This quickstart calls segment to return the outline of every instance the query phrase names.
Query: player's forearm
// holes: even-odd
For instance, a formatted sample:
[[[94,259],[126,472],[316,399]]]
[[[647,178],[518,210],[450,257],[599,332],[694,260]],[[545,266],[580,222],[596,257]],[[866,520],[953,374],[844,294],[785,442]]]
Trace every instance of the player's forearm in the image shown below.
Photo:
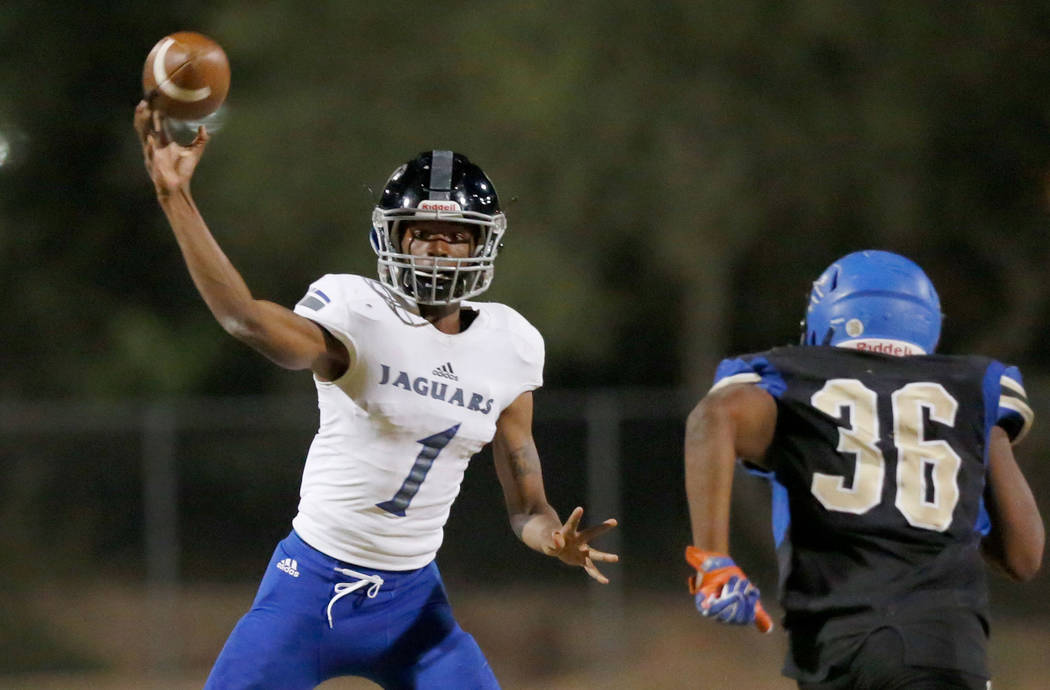
[[[1010,509],[1003,510],[990,506],[993,524],[991,532],[982,542],[982,552],[985,558],[1014,580],[1025,581],[1032,579],[1039,571],[1042,561],[1045,535],[1042,523],[1038,516],[1012,514]]]
[[[504,411],[497,423],[497,432],[494,438],[493,449],[495,468],[504,493],[510,524],[515,534],[530,548],[545,553],[554,546],[552,533],[561,527],[561,522],[556,512],[547,502],[542,476],[541,464],[531,431],[531,395],[523,395]]]
[[[512,527],[521,541],[534,550],[543,553],[549,553],[555,546],[552,534],[562,526],[561,522],[553,508],[546,503],[535,513],[519,513],[511,516]]]
[[[313,369],[330,380],[346,370],[346,353],[341,344],[333,342],[334,348],[329,348],[322,329],[283,306],[263,300],[254,299],[243,279],[216,242],[197,209],[188,190],[167,195],[157,195],[174,232],[193,282],[215,318],[226,331],[282,367],[294,370]]]
[[[547,554],[554,548],[553,533],[561,527],[562,523],[553,507],[547,502],[539,469],[539,459],[534,446],[530,444],[509,453],[506,462],[500,463],[500,467],[510,469],[513,478],[505,492],[510,523],[513,531],[523,543],[533,549]]]
[[[991,533],[982,541],[982,551],[985,557],[1012,578],[1021,581],[1031,579],[1040,570],[1045,542],[1045,533],[1041,516],[1032,492],[1015,459],[1006,434],[998,427],[994,427],[989,452],[989,473],[985,499],[992,525]]]
[[[221,249],[204,222],[188,190],[181,190],[169,195],[158,195],[158,200],[169,221],[194,284],[212,313],[225,330],[236,336],[249,329],[254,309],[254,300],[245,282]]]
[[[728,553],[731,492],[735,460],[734,438],[735,432],[731,415],[721,406],[706,398],[692,412],[687,419],[685,443],[685,464],[686,488],[694,546],[706,551]]]

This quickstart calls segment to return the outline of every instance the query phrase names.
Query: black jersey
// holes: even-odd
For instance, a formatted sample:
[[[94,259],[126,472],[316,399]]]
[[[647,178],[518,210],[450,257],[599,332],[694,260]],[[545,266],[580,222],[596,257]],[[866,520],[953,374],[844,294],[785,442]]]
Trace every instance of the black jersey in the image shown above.
[[[989,358],[938,355],[897,357],[832,347],[788,347],[723,361],[717,372],[715,388],[737,382],[756,383],[774,396],[779,410],[775,435],[766,457],[774,498],[774,530],[780,569],[780,596],[787,629],[818,629],[830,619],[865,621],[899,609],[970,609],[983,619],[987,595],[978,542],[989,526],[983,503],[989,434],[993,425],[1001,425],[1015,441],[1027,431],[1032,419],[1018,370]]]

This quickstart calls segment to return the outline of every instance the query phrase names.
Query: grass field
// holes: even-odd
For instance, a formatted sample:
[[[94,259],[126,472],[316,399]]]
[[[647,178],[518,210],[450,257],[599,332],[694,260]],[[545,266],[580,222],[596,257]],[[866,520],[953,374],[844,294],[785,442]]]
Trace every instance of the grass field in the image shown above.
[[[796,686],[778,675],[786,638],[781,630],[764,637],[750,630],[717,626],[693,615],[688,595],[650,594],[629,596],[619,621],[589,607],[586,591],[520,589],[512,591],[468,591],[462,586],[449,588],[460,623],[479,640],[504,688],[511,690],[581,690],[599,688],[622,690],[704,689],[787,690]],[[50,633],[86,657],[97,660],[100,670],[0,676],[0,688],[15,690],[177,690],[201,687],[210,665],[227,634],[254,595],[254,586],[181,590],[167,608],[158,608],[141,590],[103,585],[68,586],[31,593],[32,610],[48,623]],[[996,689],[1040,690],[1050,686],[1050,622],[996,620],[993,628],[992,655]],[[320,686],[326,690],[367,690],[378,686],[358,679],[335,679]],[[167,666],[167,673],[150,669]]]

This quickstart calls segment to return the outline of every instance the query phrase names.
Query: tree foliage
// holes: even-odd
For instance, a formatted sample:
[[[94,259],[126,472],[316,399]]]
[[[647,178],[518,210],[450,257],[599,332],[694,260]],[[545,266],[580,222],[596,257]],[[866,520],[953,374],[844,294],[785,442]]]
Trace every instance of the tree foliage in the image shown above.
[[[901,251],[925,265],[940,288],[947,316],[944,344],[949,350],[977,349],[1031,366],[1047,366],[1039,340],[1050,316],[1044,268],[1047,264],[1048,82],[1050,63],[1050,12],[1042,4],[771,2],[641,4],[622,2],[451,3],[251,2],[87,5],[14,0],[0,18],[0,131],[11,144],[9,163],[0,168],[0,242],[5,320],[0,396],[273,391],[297,384],[222,334],[195,294],[147,182],[130,124],[143,57],[159,36],[186,27],[212,34],[226,47],[234,69],[230,100],[195,181],[195,195],[215,234],[257,295],[290,305],[323,272],[374,272],[367,232],[376,192],[395,165],[422,150],[442,146],[464,151],[488,171],[501,193],[511,224],[489,298],[512,304],[541,328],[548,342],[548,385],[705,383],[717,358],[732,350],[763,348],[793,339],[809,281],[839,254],[869,246]]]

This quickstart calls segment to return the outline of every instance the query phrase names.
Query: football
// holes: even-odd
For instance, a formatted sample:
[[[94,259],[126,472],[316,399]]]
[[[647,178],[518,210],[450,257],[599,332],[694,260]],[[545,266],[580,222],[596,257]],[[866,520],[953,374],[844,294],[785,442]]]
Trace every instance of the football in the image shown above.
[[[223,103],[228,93],[231,75],[228,59],[222,47],[209,37],[196,32],[184,31],[165,36],[155,45],[146,58],[142,77],[144,93],[155,109],[162,111],[169,117],[179,120],[198,120],[215,112]]]

